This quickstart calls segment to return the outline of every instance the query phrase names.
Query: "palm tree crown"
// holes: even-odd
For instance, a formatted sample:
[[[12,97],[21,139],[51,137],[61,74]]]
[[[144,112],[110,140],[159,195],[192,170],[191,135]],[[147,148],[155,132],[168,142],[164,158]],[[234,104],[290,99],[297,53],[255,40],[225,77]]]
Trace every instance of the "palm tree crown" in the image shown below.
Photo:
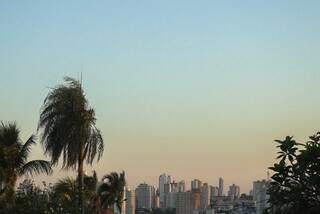
[[[122,209],[122,205],[125,200],[124,197],[124,189],[126,185],[125,174],[124,172],[123,172],[119,174],[115,172],[112,172],[102,178],[103,183],[99,186],[98,191],[101,201],[101,206],[104,208],[111,208],[115,203],[117,207],[120,213],[121,213]]]
[[[83,204],[82,200],[83,176],[83,163],[86,159],[87,164],[91,164],[96,157],[98,161],[103,153],[104,146],[102,137],[99,130],[95,127],[96,120],[94,110],[89,106],[80,82],[71,78],[67,77],[65,79],[65,84],[52,89],[45,99],[41,112],[38,128],[43,130],[42,131],[41,141],[44,147],[45,153],[51,156],[51,160],[53,164],[57,164],[60,157],[62,156],[63,161],[62,168],[78,168],[78,174],[79,206],[79,212],[82,213],[82,208]]]
[[[53,192],[54,202],[56,202],[54,209],[58,209],[64,213],[72,213],[76,212],[77,208],[76,204],[77,186],[77,181],[69,177],[61,179],[55,184],[53,188]],[[94,202],[97,196],[96,192],[96,188],[98,180],[96,172],[94,171],[92,176],[84,175],[84,200],[85,204],[84,209],[85,213],[97,213]],[[54,210],[56,212],[58,211]]]
[[[63,168],[75,167],[79,159],[84,160],[85,158],[90,165],[96,156],[99,160],[102,155],[104,147],[102,137],[99,130],[95,126],[96,119],[93,109],[89,107],[83,90],[80,83],[72,78],[65,77],[66,85],[60,85],[52,90],[45,99],[40,116],[39,128],[43,128],[41,141],[45,148],[45,152],[51,156],[53,164],[56,164],[61,156],[63,157]]]
[[[0,187],[3,187],[0,193],[4,194],[7,200],[12,200],[15,185],[18,178],[24,175],[30,175],[42,173],[48,174],[52,173],[50,162],[43,160],[36,160],[28,161],[28,157],[31,150],[31,146],[35,144],[35,136],[33,135],[23,144],[19,137],[20,131],[17,127],[16,123],[8,123],[6,124],[2,122],[0,125]]]

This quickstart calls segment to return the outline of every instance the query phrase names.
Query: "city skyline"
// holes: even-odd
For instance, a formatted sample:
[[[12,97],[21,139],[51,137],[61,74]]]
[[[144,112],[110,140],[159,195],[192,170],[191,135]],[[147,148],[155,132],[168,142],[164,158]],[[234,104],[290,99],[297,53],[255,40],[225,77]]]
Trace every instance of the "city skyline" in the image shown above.
[[[305,141],[306,137],[318,131],[320,116],[316,114],[320,100],[317,95],[320,70],[318,59],[320,30],[318,26],[320,1],[282,1],[258,2],[244,1],[231,3],[206,1],[193,3],[183,1],[139,2],[82,2],[26,2],[2,1],[0,9],[0,74],[0,92],[1,100],[0,119],[4,121],[16,121],[21,130],[22,140],[37,132],[40,108],[50,88],[60,84],[64,75],[80,79],[81,72],[84,86],[90,105],[94,107],[98,119],[97,123],[105,140],[105,152],[100,162],[86,168],[89,174],[94,167],[100,177],[108,172],[124,170],[128,175],[129,186],[135,186],[142,181],[156,185],[159,173],[165,172],[185,179],[187,185],[194,177],[209,183],[215,182],[219,176],[223,176],[228,184],[236,183],[244,191],[249,191],[252,181],[266,178],[267,168],[271,166],[276,156],[274,139],[281,139],[287,135],[294,135],[298,141]],[[75,173],[62,170],[56,167],[52,176],[36,176],[36,181],[48,180],[54,182],[58,179]],[[43,149],[38,145],[32,149],[31,159],[50,159],[43,155]]]
[[[174,211],[178,214],[209,213],[228,211],[232,210],[237,213],[251,213],[262,214],[264,210],[268,205],[267,200],[268,200],[267,187],[269,186],[270,180],[257,180],[252,182],[252,187],[249,193],[244,193],[240,191],[241,187],[235,184],[225,185],[222,177],[219,177],[218,186],[214,186],[198,179],[193,179],[190,183],[189,188],[186,188],[185,181],[178,178],[174,178],[170,175],[166,173],[162,173],[159,177],[159,181],[158,185],[154,186],[144,182],[139,184],[135,189],[136,199],[136,208],[138,213],[144,213],[143,210],[154,210],[158,209],[170,211]],[[225,193],[224,189],[229,189]],[[126,214],[132,214],[131,211]]]

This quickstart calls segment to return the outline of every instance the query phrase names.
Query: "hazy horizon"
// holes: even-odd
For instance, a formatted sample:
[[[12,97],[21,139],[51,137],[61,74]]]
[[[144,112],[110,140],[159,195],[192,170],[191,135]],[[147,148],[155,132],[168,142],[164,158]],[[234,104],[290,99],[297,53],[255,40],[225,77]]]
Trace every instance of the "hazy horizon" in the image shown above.
[[[105,140],[105,152],[100,162],[94,166],[100,176],[112,171],[125,171],[131,188],[144,181],[156,185],[160,174],[165,172],[177,179],[184,179],[188,187],[191,179],[196,178],[216,186],[219,177],[224,177],[226,186],[233,183],[241,186],[241,192],[248,192],[252,185],[252,181],[266,178],[267,168],[273,163],[276,156],[275,140],[292,134],[297,140],[306,141],[307,137],[319,131],[320,117],[317,112],[320,101],[319,91],[320,69],[319,57],[320,45],[319,11],[320,1],[243,1],[225,2],[203,1],[192,2],[178,1],[123,1],[119,2],[77,1],[31,2],[1,1],[0,6],[0,92],[1,98],[0,121],[16,121],[22,132],[22,141],[36,132],[41,105],[50,88],[62,83],[64,75],[79,78],[81,73],[86,94],[90,104],[96,110],[97,122]],[[44,179],[52,181],[72,173],[56,169],[52,177],[36,176],[37,181]],[[32,151],[32,158],[43,158],[43,150],[39,144]]]

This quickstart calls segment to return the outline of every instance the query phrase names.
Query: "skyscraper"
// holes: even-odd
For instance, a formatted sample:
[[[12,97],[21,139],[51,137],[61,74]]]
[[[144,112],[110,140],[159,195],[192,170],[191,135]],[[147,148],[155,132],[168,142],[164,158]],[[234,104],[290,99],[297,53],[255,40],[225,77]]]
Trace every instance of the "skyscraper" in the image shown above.
[[[152,209],[154,205],[153,203],[155,192],[153,187],[145,183],[142,183],[137,187],[135,191],[136,197],[136,207],[139,209],[146,209],[150,210]]]
[[[211,198],[214,197],[218,196],[219,188],[216,186],[210,186]]]
[[[203,209],[207,208],[210,204],[210,189],[208,184],[206,183],[204,183],[201,188],[201,192],[200,205],[201,209]]]
[[[240,194],[240,187],[234,184],[231,184],[233,185],[229,186],[228,196],[233,200],[234,199],[239,198]]]
[[[160,208],[164,208],[165,206],[165,185],[168,181],[168,176],[164,173],[159,176],[159,196]]]
[[[125,196],[125,214],[135,214],[135,192],[130,190],[131,189],[126,189]]]
[[[220,176],[219,181],[219,185],[218,196],[223,196],[223,194],[224,182],[222,178]]]
[[[253,192],[252,190],[253,195],[253,199],[256,203],[256,213],[258,214],[262,214],[266,207],[267,209],[268,205],[268,201],[267,203],[269,197],[267,194],[267,189],[269,185],[269,182],[265,180],[261,180],[263,181],[257,181],[253,182]]]
[[[200,181],[201,180],[195,179],[191,181],[191,190],[198,189],[200,189],[202,185],[202,182]]]
[[[195,189],[195,190],[184,192],[178,192],[176,196],[176,214],[193,214],[194,211],[200,208],[200,193],[199,189]]]
[[[186,188],[185,190],[185,181],[183,180],[179,182],[178,185],[178,192],[185,192]]]

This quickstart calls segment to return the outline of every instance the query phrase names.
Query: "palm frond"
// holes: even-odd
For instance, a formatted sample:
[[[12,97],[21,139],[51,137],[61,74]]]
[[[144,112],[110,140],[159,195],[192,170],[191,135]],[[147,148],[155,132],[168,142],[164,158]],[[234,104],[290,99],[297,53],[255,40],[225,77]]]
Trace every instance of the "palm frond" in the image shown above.
[[[28,174],[32,176],[37,174],[44,173],[48,175],[52,173],[52,170],[50,162],[43,160],[32,160],[34,161],[30,161],[22,166],[18,171],[20,175],[24,175]]]
[[[25,144],[23,144],[20,150],[19,155],[20,157],[26,161],[30,152],[31,152],[31,146],[35,144],[36,144],[35,139],[36,139],[35,135],[31,135],[28,140],[27,140]]]
[[[95,126],[96,119],[92,108],[89,108],[87,100],[79,82],[69,77],[65,77],[66,84],[60,85],[49,92],[42,107],[38,126],[38,130],[42,130],[41,141],[45,151],[51,158],[51,163],[56,164],[62,156],[63,168],[74,168],[79,158],[80,150],[84,149],[84,156],[79,159],[84,159],[86,159],[87,163],[92,164],[95,157],[99,160],[103,152],[103,140],[99,130]]]
[[[58,194],[62,194],[74,192],[75,194],[76,190],[76,181],[73,179],[69,177],[65,177],[67,178],[60,179],[55,185],[54,188],[54,192]]]
[[[124,202],[124,190],[126,183],[124,170],[123,172],[119,174],[116,172],[111,172],[110,174],[106,175],[102,178],[103,184],[99,187],[98,192],[101,198],[101,204],[104,206],[108,205],[109,206],[114,205],[112,204],[116,203],[119,210],[121,211],[123,202]]]
[[[104,150],[104,145],[102,136],[99,129],[98,129],[93,125],[92,125],[89,131],[89,135],[87,145],[86,143],[85,152],[86,160],[88,164],[92,164],[93,161],[96,156],[97,156],[97,160],[100,160]]]
[[[6,147],[11,146],[15,144],[21,144],[20,138],[19,137],[20,133],[20,129],[17,126],[16,122],[9,122],[5,123],[2,120],[0,130],[1,128],[1,134],[0,143]]]

